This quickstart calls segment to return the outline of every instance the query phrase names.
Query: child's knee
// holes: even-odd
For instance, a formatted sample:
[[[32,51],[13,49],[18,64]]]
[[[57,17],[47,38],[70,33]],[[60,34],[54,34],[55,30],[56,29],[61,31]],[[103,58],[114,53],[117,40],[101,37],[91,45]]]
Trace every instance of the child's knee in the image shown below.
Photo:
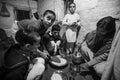
[[[38,67],[40,72],[43,73],[45,69],[45,65],[41,64],[40,63]]]
[[[45,68],[44,64],[40,63],[36,63],[38,64],[35,64],[29,73],[28,72],[27,80],[34,80],[37,76],[41,76],[45,70]]]
[[[33,68],[34,68],[33,71],[38,75],[42,75],[45,70],[45,65],[41,63],[36,63],[38,64],[35,64]]]
[[[43,64],[45,64],[45,60],[43,58],[39,57],[35,59],[37,59],[37,61],[34,66],[39,73],[42,74],[43,73],[45,69],[45,65]]]
[[[40,63],[45,64],[45,60],[43,58],[39,57],[38,57],[34,59],[37,59],[37,62],[35,63]]]

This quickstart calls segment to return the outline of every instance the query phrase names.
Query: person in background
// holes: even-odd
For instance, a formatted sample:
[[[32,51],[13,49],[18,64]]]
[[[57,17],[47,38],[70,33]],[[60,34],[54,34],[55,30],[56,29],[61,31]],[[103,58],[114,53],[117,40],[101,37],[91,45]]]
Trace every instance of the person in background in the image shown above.
[[[63,26],[66,26],[66,30],[64,34],[63,33],[63,37],[66,41],[66,47],[65,45],[66,49],[67,54],[72,53],[73,53],[73,49],[77,40],[80,28],[80,16],[76,13],[75,12],[76,8],[76,4],[74,3],[70,3],[69,5],[69,9],[70,13],[66,14],[62,22]]]
[[[111,46],[116,30],[115,23],[115,19],[113,17],[109,16],[105,17],[101,19],[97,22],[97,26],[96,30],[93,31],[88,33],[85,38],[84,40],[79,46],[81,49],[81,53],[84,58],[86,61],[87,62],[80,65],[81,67],[82,68],[87,69],[91,67],[93,67],[96,72],[99,76],[103,73],[105,66],[107,58],[109,54],[110,48],[111,50]]]
[[[26,31],[26,32],[33,31],[38,32],[41,37],[41,41],[40,45],[41,45],[40,49],[43,53],[44,51],[43,57],[46,58],[47,58],[48,54],[48,53],[49,52],[45,51],[43,41],[43,36],[46,32],[49,27],[53,24],[56,18],[56,16],[55,12],[54,12],[51,10],[46,10],[43,14],[43,15],[42,19],[34,20],[24,20],[20,21],[17,23],[20,30],[21,29],[22,29]]]

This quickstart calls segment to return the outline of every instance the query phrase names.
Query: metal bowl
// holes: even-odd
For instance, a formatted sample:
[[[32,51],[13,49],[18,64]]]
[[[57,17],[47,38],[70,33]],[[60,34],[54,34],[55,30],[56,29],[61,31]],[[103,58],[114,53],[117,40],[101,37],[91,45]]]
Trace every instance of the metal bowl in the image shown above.
[[[72,62],[75,64],[79,64],[83,63],[84,60],[83,59],[80,53],[78,51],[75,55],[74,53],[72,57]]]

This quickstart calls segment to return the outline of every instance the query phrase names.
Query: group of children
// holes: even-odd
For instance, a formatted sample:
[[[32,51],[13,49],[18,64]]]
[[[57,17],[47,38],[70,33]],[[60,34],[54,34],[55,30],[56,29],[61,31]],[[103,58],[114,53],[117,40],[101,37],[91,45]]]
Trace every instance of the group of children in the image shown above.
[[[10,47],[4,57],[4,68],[6,69],[4,77],[2,80],[33,80],[38,78],[39,79],[45,70],[45,63],[49,58],[49,56],[53,56],[57,55],[66,56],[64,53],[68,54],[67,55],[71,54],[75,52],[74,50],[78,36],[81,25],[80,20],[79,14],[75,13],[76,7],[75,3],[70,3],[69,8],[70,13],[65,15],[65,16],[62,22],[63,26],[67,27],[66,28],[66,30],[62,38],[60,35],[60,32],[61,28],[59,24],[52,24],[54,23],[56,18],[56,14],[52,11],[50,10],[46,10],[43,15],[43,17],[42,19],[34,20],[24,20],[17,22],[18,28],[19,28],[15,35],[16,44]],[[95,38],[96,40],[94,44],[94,41],[90,44],[87,43],[88,46],[93,53],[97,53],[98,50],[103,46],[109,41],[109,39],[113,38],[114,35],[111,35],[111,37],[108,37],[104,43],[104,44],[99,47],[99,49],[96,46],[101,42],[101,44],[103,43],[102,40],[100,41],[99,40]],[[99,27],[99,26],[102,27],[103,26],[107,33],[103,34],[101,32],[100,37],[101,35],[105,35],[109,34],[110,36],[109,30],[110,30],[99,22],[97,25]],[[90,66],[90,63],[95,62],[96,59],[95,57],[95,60],[91,59],[93,61],[89,62],[87,60],[86,64],[83,64],[80,66],[85,68]],[[82,46],[81,50],[88,53],[90,52],[85,51],[87,48],[84,49]],[[51,31],[46,32],[51,25],[52,27]],[[100,54],[94,54],[97,56],[101,55],[102,53]],[[104,60],[100,60],[100,61],[96,63],[99,63]],[[114,19],[110,17],[110,21]],[[97,31],[101,30],[98,28],[97,27]],[[108,21],[109,23],[109,20],[106,20],[106,22]],[[97,49],[95,52],[94,50],[97,48]],[[114,25],[111,27],[115,27]],[[112,30],[114,29],[116,28],[112,28]],[[98,36],[97,38],[99,38],[99,34]],[[104,23],[103,19],[102,22]],[[91,48],[94,47],[95,49]],[[113,33],[115,33],[114,30]],[[103,57],[105,55],[104,53]],[[100,33],[95,33],[98,34]],[[102,37],[105,38],[104,36]]]
[[[43,36],[47,30],[53,23],[55,20],[56,16],[54,12],[50,10],[46,10],[43,15],[43,19],[41,20],[23,20],[18,22],[17,24],[19,29],[18,30],[15,35],[15,39],[17,43],[15,43],[15,45],[10,46],[8,50],[7,48],[7,51],[5,51],[3,60],[4,62],[2,68],[4,69],[3,74],[4,72],[3,76],[0,75],[2,79],[3,80],[34,80],[35,78],[39,78],[41,76],[45,69],[45,59],[47,59],[49,54],[48,53],[44,51],[44,46],[42,42],[43,42]]]
[[[14,38],[15,40],[15,44],[9,47],[5,53],[4,56],[4,60],[3,67],[1,68],[5,69],[4,74],[4,78],[3,76],[2,80],[25,80],[23,79],[29,80],[33,80],[39,78],[41,76],[45,69],[45,64],[46,60],[48,60],[50,56],[60,55],[62,56],[66,56],[59,51],[64,49],[63,48],[67,49],[63,46],[66,44],[62,45],[64,42],[64,41],[60,35],[60,32],[61,28],[59,24],[52,24],[55,22],[56,16],[55,12],[54,12],[51,10],[46,10],[43,15],[43,17],[42,19],[34,20],[29,20],[27,19],[20,21],[17,22],[18,30],[15,34]],[[69,26],[65,29],[67,30],[69,29],[74,31],[68,31],[67,35],[72,32],[74,33],[70,35],[70,38],[74,35],[75,37],[76,35],[77,30],[76,26],[77,28],[79,24],[77,23],[75,23],[79,21],[78,15],[76,14],[75,13],[75,6],[77,6],[73,3],[71,3],[70,6],[70,13],[69,17],[65,16],[63,23],[64,25],[65,23]],[[51,31],[46,32],[51,25],[52,27]],[[71,42],[71,40],[70,43],[72,43],[72,44],[76,42],[76,39]],[[72,17],[71,19],[69,18],[71,15]],[[70,42],[69,41],[70,39],[66,41]],[[70,50],[72,52],[70,47],[69,51]],[[66,35],[64,36],[68,37]],[[72,28],[73,26],[74,28]],[[75,27],[76,29],[74,29]],[[67,39],[69,38],[65,38]],[[75,20],[72,20],[73,19]]]

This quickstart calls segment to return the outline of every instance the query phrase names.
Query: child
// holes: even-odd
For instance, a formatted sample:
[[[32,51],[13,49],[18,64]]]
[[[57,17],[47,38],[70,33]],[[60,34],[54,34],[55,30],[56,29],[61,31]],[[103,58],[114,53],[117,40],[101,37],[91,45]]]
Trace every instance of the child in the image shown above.
[[[17,39],[18,44],[15,45],[10,47],[10,48],[5,55],[4,60],[4,67],[6,70],[6,74],[3,80],[23,80],[25,79],[25,75],[27,74],[28,67],[31,62],[35,59],[36,59],[33,67],[32,70],[28,73],[27,80],[31,80],[35,78],[35,77],[39,75],[39,76],[44,72],[45,68],[44,63],[44,59],[40,57],[38,57],[39,55],[37,51],[39,46],[41,45],[39,44],[40,42],[41,37],[40,36],[37,32],[32,32],[34,31],[29,32],[29,33],[22,30],[18,30],[15,36],[16,41]],[[35,74],[31,76],[31,71],[33,74]],[[35,69],[37,70],[34,70]]]
[[[24,20],[20,21],[17,23],[19,28],[22,29],[23,29],[29,32],[29,30],[33,30],[33,29],[39,33],[41,37],[43,36],[46,31],[54,22],[56,18],[56,14],[52,11],[50,10],[46,10],[43,15],[42,19],[38,20]],[[32,27],[31,28],[31,26],[32,26]]]
[[[74,3],[70,3],[69,5],[69,9],[70,13],[65,15],[65,16],[62,23],[64,23],[62,24],[67,26],[65,34],[63,36],[66,40],[67,44],[66,42],[66,47],[67,51],[66,49],[67,54],[74,52],[73,51],[74,45],[77,39],[80,28],[80,18],[78,14],[76,13],[75,12],[76,8],[76,4]]]
[[[26,31],[27,32],[32,31],[30,30],[38,32],[41,37],[41,41],[40,46],[41,44],[40,50],[43,51],[44,50],[43,41],[43,36],[47,30],[54,22],[56,18],[56,14],[52,11],[50,10],[46,10],[43,15],[42,19],[40,20],[23,20],[18,22],[18,25],[19,29],[22,29]],[[43,54],[44,57],[47,58],[47,54]]]
[[[93,67],[98,75],[101,76],[102,74],[105,69],[104,70],[106,63],[106,61],[110,51],[113,39],[116,31],[116,27],[115,20],[113,17],[109,16],[108,16],[106,17],[105,17],[101,19],[97,22],[97,26],[96,30],[93,31],[88,33],[85,38],[84,42],[81,45],[81,53],[84,53],[81,55],[84,55],[84,59],[86,60],[86,63],[81,64],[81,68],[86,69],[90,67]]]
[[[54,56],[59,54],[59,48],[61,43],[60,30],[60,26],[57,24],[56,24],[52,26],[52,30],[48,32],[45,34],[43,39],[44,41],[45,46],[47,50],[51,56]]]

